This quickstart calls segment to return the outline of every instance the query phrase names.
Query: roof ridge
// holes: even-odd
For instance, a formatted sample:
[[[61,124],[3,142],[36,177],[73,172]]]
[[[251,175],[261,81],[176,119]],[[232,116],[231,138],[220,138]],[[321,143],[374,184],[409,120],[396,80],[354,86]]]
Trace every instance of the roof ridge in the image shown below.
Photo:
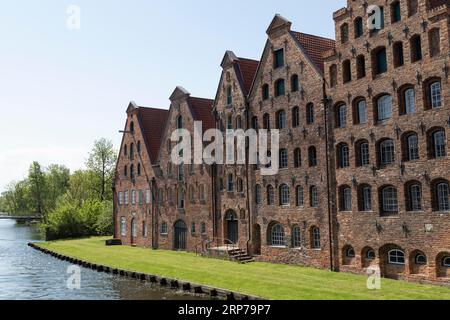
[[[334,39],[329,38],[322,36],[315,35],[310,33],[308,33],[297,31],[292,30],[291,32],[299,34],[303,34],[304,35],[313,37],[322,39],[324,40],[336,42],[336,40]]]

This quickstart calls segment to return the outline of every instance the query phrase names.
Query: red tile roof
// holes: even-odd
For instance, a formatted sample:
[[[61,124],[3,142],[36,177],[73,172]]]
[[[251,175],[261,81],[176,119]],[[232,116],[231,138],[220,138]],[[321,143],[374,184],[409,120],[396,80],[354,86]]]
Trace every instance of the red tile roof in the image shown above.
[[[237,64],[240,70],[241,76],[242,74],[242,79],[245,92],[243,93],[247,95],[250,92],[252,84],[258,68],[259,62],[259,61],[243,58],[238,58]]]
[[[202,121],[203,125],[203,131],[210,129],[215,128],[215,123],[213,114],[212,109],[214,104],[214,100],[194,97],[189,97],[188,101],[192,111],[193,115],[195,121]]]
[[[162,138],[168,117],[169,112],[166,110],[153,108],[139,107],[138,112],[139,119],[143,132],[146,144],[150,154],[150,159],[152,163],[155,163],[157,159]]]
[[[317,67],[320,69],[323,74],[324,70],[324,63],[323,54],[327,51],[335,48],[335,40],[330,39],[312,35],[298,32],[291,31],[293,35],[304,49],[306,53]]]

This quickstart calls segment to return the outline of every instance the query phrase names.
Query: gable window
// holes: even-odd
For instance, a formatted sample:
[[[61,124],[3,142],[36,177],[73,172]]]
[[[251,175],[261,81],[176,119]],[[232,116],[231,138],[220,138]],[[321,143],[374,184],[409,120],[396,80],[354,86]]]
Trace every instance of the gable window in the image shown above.
[[[309,166],[312,167],[316,167],[318,163],[317,160],[317,152],[315,147],[313,146],[311,146],[308,150],[308,154]]]
[[[314,104],[312,103],[308,103],[306,107],[306,120],[308,125],[311,124],[313,124],[315,120],[314,108]]]
[[[130,146],[130,160],[132,161],[134,160],[135,148],[133,142]]]
[[[281,130],[286,128],[286,112],[283,110],[281,110],[277,112],[277,129],[279,129]]]
[[[397,191],[394,187],[390,186],[389,186],[382,189],[380,194],[381,198],[380,200],[381,206],[381,212],[385,214],[390,214],[399,212],[398,211],[398,206]]]
[[[270,115],[266,113],[266,114],[263,115],[263,128],[267,130],[270,130],[271,129],[270,120]]]
[[[134,122],[131,122],[130,125],[130,131],[133,135],[135,131],[135,129]]]
[[[271,239],[270,244],[273,246],[285,246],[285,235],[283,227],[279,224],[276,224],[272,227],[271,232]]]
[[[400,41],[396,42],[395,42],[393,46],[394,65],[395,69],[404,65],[404,56],[403,43]]]
[[[374,50],[372,55],[372,59],[373,63],[372,62],[374,72],[374,76],[387,72],[387,58],[386,49],[385,47],[381,47]]]
[[[125,164],[124,169],[124,176],[127,177],[128,175],[128,168]]]
[[[268,84],[264,84],[262,88],[262,99],[264,100],[268,100],[270,96],[269,86]]]
[[[290,191],[288,186],[284,184],[280,186],[280,205],[282,206],[286,206],[290,204]]]
[[[183,122],[183,118],[181,115],[177,117],[177,129],[182,129],[184,125]]]
[[[280,79],[275,82],[275,96],[277,97],[286,95],[285,94],[285,83],[284,79]]]
[[[376,100],[377,108],[377,120],[380,121],[388,120],[388,119],[392,118],[392,97],[389,95],[383,95]]]
[[[354,28],[355,38],[359,38],[359,37],[363,36],[364,32],[364,27],[363,20],[361,17],[357,17],[354,22]]]
[[[300,148],[296,148],[294,151],[294,167],[297,168],[301,167],[302,161],[301,153],[301,149]]]
[[[392,250],[388,252],[388,258],[389,264],[400,265],[405,265],[405,254],[403,251],[396,249],[397,250]]]
[[[279,160],[280,168],[287,168],[288,166],[288,153],[286,149],[280,149],[279,154]]]
[[[350,60],[345,60],[342,65],[343,73],[343,82],[344,84],[351,81],[352,80],[351,69],[351,64]]]
[[[300,248],[301,246],[301,232],[300,227],[296,226],[294,226],[292,230],[292,247],[295,248]]]
[[[347,23],[345,23],[340,27],[341,43],[343,44],[347,43],[349,39],[349,27]]]
[[[378,144],[378,153],[379,166],[382,167],[392,164],[395,162],[395,156],[394,141],[390,139],[385,139]]]
[[[127,156],[128,152],[128,149],[127,145],[124,145],[124,156]]]
[[[318,200],[318,191],[316,186],[311,186],[310,189],[310,206],[313,208],[317,208],[319,203]]]
[[[274,68],[276,69],[284,66],[284,49],[279,49],[274,52]]]
[[[401,21],[401,9],[400,2],[398,1],[396,1],[391,4],[391,22],[394,23]]]
[[[420,38],[420,35],[413,35],[410,40],[411,58],[411,62],[413,63],[418,61],[422,59],[421,36]]]
[[[298,108],[297,106],[292,109],[292,127],[295,128],[299,127],[300,125],[300,113],[299,106]]]
[[[303,207],[304,205],[304,197],[303,188],[301,186],[297,186],[296,189],[296,206],[299,207]]]
[[[334,63],[329,69],[330,77],[330,87],[334,88],[337,84],[337,67]]]
[[[357,72],[357,78],[360,79],[365,77],[366,75],[365,57],[364,55],[359,55],[356,60]]]
[[[232,87],[230,86],[228,86],[226,90],[227,105],[231,105],[233,101],[232,96]]]
[[[372,211],[372,195],[370,186],[366,185],[364,185],[359,188],[359,210],[365,212],[367,212]]]
[[[298,74],[297,76],[296,74],[291,77],[291,90],[292,92],[296,92],[299,91],[299,79]]]
[[[137,153],[140,154],[141,152],[141,143],[140,139],[137,143]]]
[[[130,169],[130,177],[132,180],[135,179],[135,173],[134,164],[131,164]]]
[[[433,29],[429,31],[428,35],[429,41],[429,45],[430,57],[434,57],[439,55],[440,53],[440,32],[439,28],[433,28]]]

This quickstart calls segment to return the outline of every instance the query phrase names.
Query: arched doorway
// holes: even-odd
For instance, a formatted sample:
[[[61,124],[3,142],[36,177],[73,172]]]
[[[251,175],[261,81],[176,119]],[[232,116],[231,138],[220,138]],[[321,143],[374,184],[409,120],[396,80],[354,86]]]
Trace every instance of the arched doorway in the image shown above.
[[[227,242],[230,242],[234,244],[238,243],[239,236],[238,231],[238,221],[236,213],[232,210],[228,210],[226,214],[225,215],[224,224],[225,222],[225,237]]]
[[[180,220],[178,220],[174,225],[174,249],[177,250],[183,251],[187,249],[187,227],[184,221]]]
[[[252,229],[253,237],[252,235],[253,243],[253,254],[256,255],[261,255],[261,228],[259,224],[255,224]]]

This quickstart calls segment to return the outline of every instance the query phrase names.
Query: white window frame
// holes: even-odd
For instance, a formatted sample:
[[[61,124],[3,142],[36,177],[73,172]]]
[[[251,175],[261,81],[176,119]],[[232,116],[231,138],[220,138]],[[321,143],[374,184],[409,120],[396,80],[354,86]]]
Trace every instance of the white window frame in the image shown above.
[[[129,205],[129,192],[128,190],[124,192],[124,201],[125,205]]]
[[[405,90],[404,94],[405,106],[405,113],[408,114],[414,114],[415,112],[415,90],[412,88],[408,88],[410,89]]]
[[[378,121],[384,121],[392,118],[392,97],[389,95],[385,95],[377,99]]]
[[[431,83],[430,86],[430,90],[431,106],[433,109],[442,107],[442,87],[440,82],[439,81]]]
[[[388,252],[388,260],[389,264],[396,265],[403,265],[403,267],[406,263],[406,257],[405,252],[399,249],[393,249]]]
[[[120,224],[120,228],[121,236],[125,237],[126,235],[126,219],[125,217],[121,217]]]
[[[275,224],[271,229],[271,246],[276,247],[286,247],[285,236],[284,228],[279,224]]]
[[[283,206],[289,206],[290,204],[290,190],[288,185],[284,184],[283,183],[280,187],[280,205]]]
[[[152,190],[148,189],[146,191],[146,204],[151,204],[151,191]]]

